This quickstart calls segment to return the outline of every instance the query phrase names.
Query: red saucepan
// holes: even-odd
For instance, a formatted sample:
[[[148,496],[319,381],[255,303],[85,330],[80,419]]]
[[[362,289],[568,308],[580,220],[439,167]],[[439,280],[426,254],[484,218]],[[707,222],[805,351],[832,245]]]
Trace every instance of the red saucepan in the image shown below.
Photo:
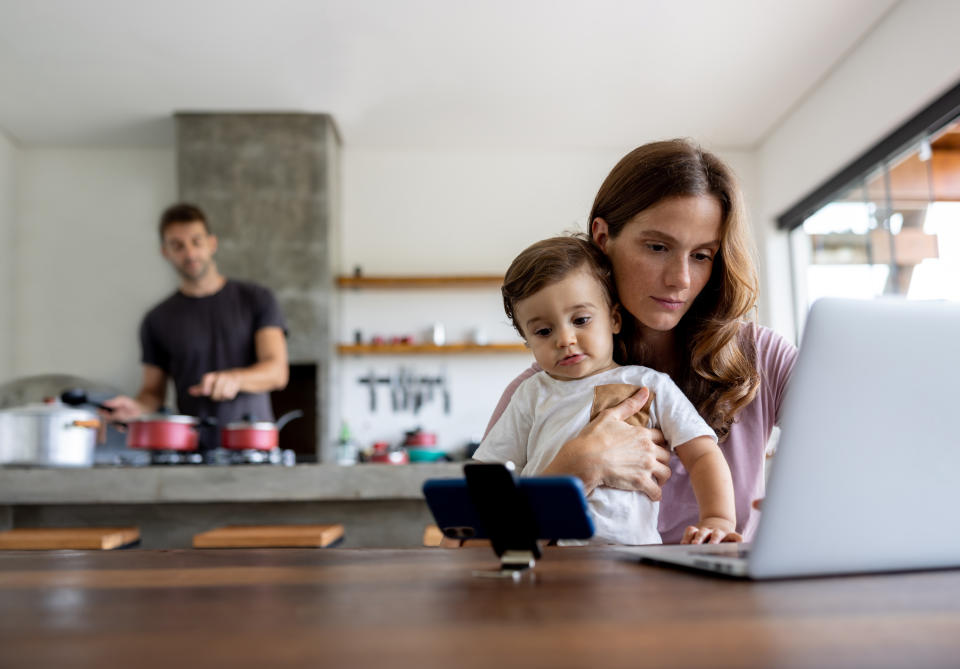
[[[198,446],[197,426],[202,422],[195,417],[183,415],[171,415],[162,410],[154,414],[144,415],[128,423],[117,424],[127,429],[127,445],[131,448],[155,450],[196,451]],[[93,405],[109,413],[114,410],[98,401],[83,389],[73,388],[64,391],[61,395],[61,402],[72,406]],[[205,423],[213,424],[213,419],[204,419]]]
[[[243,421],[228,424],[221,431],[221,446],[227,449],[238,450],[254,449],[268,451],[278,447],[279,443],[279,431],[292,420],[303,416],[303,411],[297,410],[285,414],[278,419],[276,423],[265,421],[256,421],[247,415]]]
[[[191,451],[197,450],[198,442],[197,427],[200,421],[195,417],[183,415],[150,414],[131,421],[128,425],[127,445],[131,448],[158,450]]]

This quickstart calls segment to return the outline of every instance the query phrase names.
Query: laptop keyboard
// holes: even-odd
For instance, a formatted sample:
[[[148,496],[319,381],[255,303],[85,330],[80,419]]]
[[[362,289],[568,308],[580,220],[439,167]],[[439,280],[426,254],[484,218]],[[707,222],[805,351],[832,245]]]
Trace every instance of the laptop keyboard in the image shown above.
[[[748,558],[750,551],[750,546],[739,546],[735,549],[719,550],[707,550],[697,551],[697,555],[704,555],[720,557],[735,558]]]

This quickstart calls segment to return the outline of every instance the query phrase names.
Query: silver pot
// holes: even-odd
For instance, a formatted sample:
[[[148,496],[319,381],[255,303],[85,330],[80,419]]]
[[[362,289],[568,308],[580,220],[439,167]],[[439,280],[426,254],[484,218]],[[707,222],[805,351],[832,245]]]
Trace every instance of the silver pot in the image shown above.
[[[46,404],[36,404],[0,410],[0,465],[68,467],[88,467],[93,465],[97,434],[100,423],[98,415],[89,410],[66,407],[58,403]]]

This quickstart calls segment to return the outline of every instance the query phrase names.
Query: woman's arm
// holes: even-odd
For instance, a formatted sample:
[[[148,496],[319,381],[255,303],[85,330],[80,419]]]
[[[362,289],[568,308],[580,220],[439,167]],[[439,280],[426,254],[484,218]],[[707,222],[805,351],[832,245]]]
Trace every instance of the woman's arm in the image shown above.
[[[736,520],[733,483],[729,468],[714,438],[702,435],[676,447],[676,451],[689,474],[691,484],[698,503],[700,517],[698,525],[686,527],[681,543],[719,543],[723,541],[741,541],[740,535],[735,532]]]
[[[541,473],[545,475],[574,475],[582,480],[587,494],[602,485],[614,488],[642,492],[656,502],[661,498],[663,485],[672,474],[669,467],[670,453],[663,445],[663,434],[658,430],[632,426],[623,421],[640,410],[646,402],[649,391],[643,388],[616,406],[602,411],[575,437],[563,445],[553,460]]]

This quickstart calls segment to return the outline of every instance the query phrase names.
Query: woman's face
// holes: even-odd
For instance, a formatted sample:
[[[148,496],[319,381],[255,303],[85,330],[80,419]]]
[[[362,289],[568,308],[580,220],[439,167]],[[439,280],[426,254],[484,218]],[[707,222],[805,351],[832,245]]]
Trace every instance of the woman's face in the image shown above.
[[[593,238],[610,258],[621,303],[644,327],[661,332],[672,330],[687,312],[710,278],[715,258],[720,248],[722,212],[719,201],[712,195],[674,197],[664,200],[638,214],[626,224],[617,237],[611,237],[605,221],[599,218],[592,223]]]

